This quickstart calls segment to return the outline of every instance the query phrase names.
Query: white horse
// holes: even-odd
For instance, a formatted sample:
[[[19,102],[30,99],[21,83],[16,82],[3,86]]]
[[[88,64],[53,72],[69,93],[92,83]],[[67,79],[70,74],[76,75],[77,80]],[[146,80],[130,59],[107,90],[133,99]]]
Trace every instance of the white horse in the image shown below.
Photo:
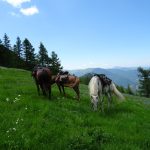
[[[103,94],[106,94],[108,98],[108,109],[110,106],[110,104],[112,100],[111,101],[112,93],[113,93],[117,96],[122,100],[124,100],[124,96],[118,91],[114,83],[112,81],[110,85],[107,85],[103,87],[102,84],[102,83],[99,77],[97,76],[93,76],[90,81],[89,84],[89,91],[91,100],[91,104],[92,104],[94,110],[97,110],[98,102],[100,98],[101,108],[102,113],[104,111],[103,108]]]

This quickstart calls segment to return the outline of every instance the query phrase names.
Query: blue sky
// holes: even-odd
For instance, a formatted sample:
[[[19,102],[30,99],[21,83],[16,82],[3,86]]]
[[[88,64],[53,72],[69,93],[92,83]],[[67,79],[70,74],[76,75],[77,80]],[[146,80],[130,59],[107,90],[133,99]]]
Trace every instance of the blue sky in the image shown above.
[[[55,51],[60,59],[62,64],[65,69],[75,69],[95,67],[110,68],[118,66],[124,67],[145,66],[150,66],[150,0],[0,0],[0,38],[2,39],[5,32],[10,38],[12,46],[16,40],[17,35],[23,40],[27,37],[31,42],[38,53],[39,42],[43,42],[50,55],[51,51]]]

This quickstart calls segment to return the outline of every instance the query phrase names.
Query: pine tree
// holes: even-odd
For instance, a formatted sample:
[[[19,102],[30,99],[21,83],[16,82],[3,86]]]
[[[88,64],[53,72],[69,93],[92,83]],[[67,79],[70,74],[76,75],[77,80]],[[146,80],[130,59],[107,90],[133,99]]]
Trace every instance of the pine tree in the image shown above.
[[[0,45],[2,45],[3,44],[1,38],[0,41]]]
[[[13,50],[16,55],[17,53],[17,48],[16,43],[13,47]]]
[[[4,36],[3,40],[4,38],[4,40],[3,44],[6,48],[10,50],[11,49],[10,42],[9,38],[5,32]]]
[[[138,73],[139,79],[139,89],[140,95],[148,97],[150,97],[150,69],[147,70],[140,67],[138,69],[139,75]]]
[[[132,94],[134,94],[129,84],[126,91],[128,94],[134,95]]]
[[[48,53],[45,47],[41,41],[39,48],[38,59],[40,64],[43,66],[47,64],[49,64],[49,60]]]
[[[22,55],[22,53],[23,49],[22,51],[22,45],[21,41],[19,37],[17,37],[17,39],[16,44],[15,44],[13,49],[15,53],[19,56],[20,59]]]
[[[63,66],[62,68],[61,63],[57,55],[53,50],[51,55],[50,62],[50,67],[53,73],[53,74],[57,74],[59,71],[63,69]]]
[[[35,50],[29,40],[26,38],[23,42],[24,57],[26,63],[34,64],[35,62],[35,53],[34,52]]]

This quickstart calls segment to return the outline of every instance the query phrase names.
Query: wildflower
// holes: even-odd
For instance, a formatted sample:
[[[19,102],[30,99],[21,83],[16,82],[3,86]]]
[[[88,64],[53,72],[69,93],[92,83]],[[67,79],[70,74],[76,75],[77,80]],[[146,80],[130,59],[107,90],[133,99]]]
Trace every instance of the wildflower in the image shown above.
[[[29,108],[25,107],[26,110]]]
[[[20,100],[20,99],[16,97],[15,99],[16,101]]]
[[[6,98],[7,103],[9,100],[9,98]]]
[[[19,98],[21,95],[18,95]]]
[[[16,131],[16,128],[13,128],[14,131]]]
[[[5,132],[9,133],[9,129],[8,131]]]

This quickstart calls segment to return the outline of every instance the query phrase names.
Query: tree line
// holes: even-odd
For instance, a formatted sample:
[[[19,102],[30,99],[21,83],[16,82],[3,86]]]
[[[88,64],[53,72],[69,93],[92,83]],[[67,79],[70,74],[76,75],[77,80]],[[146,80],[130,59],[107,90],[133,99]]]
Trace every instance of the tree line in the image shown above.
[[[32,70],[35,65],[38,64],[43,65],[41,66],[47,65],[49,66],[53,73],[53,74],[57,74],[59,71],[63,69],[63,68],[57,54],[53,51],[52,50],[51,55],[49,58],[48,53],[48,52],[46,48],[42,42],[40,43],[39,48],[38,54],[35,53],[35,50],[33,46],[30,41],[26,38],[22,41],[21,41],[20,37],[17,37],[16,39],[16,43],[12,46],[11,47],[10,40],[7,34],[5,32],[3,39],[1,40],[0,38],[0,66],[10,67],[19,68],[30,70]],[[127,88],[121,87],[123,86],[118,86],[119,90],[123,93],[131,94],[135,94],[147,97],[150,97],[150,69],[145,69],[141,67],[140,67],[136,70],[138,70],[138,74],[139,80],[138,90],[135,92],[134,93],[129,84]],[[79,78],[82,84],[88,84],[92,76],[92,74],[87,74]]]
[[[3,39],[0,39],[0,64],[1,66],[12,67],[21,68],[31,70],[34,66],[38,64],[42,66],[44,66],[46,65],[50,67],[53,72],[53,74],[57,74],[63,68],[57,54],[53,51],[51,52],[51,56],[48,55],[48,52],[46,48],[42,42],[40,42],[38,54],[35,53],[35,49],[30,41],[26,37],[22,42],[19,36],[16,39],[16,43],[12,46],[11,47],[10,40],[7,34],[5,32]]]

